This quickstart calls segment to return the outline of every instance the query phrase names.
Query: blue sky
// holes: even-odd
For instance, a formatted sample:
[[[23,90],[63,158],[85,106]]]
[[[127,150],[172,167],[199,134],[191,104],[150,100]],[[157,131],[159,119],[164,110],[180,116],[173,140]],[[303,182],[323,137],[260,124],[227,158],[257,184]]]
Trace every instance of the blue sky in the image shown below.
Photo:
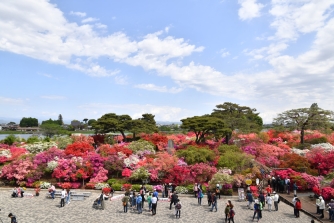
[[[289,109],[307,107],[316,102],[322,108],[334,111],[334,80],[334,0],[219,0],[201,1],[197,0],[169,1],[115,1],[89,0],[73,1],[65,0],[57,1],[35,0],[5,0],[0,2],[0,67],[1,78],[0,99],[0,120],[9,119],[18,120],[24,117],[36,117],[41,121],[51,118],[56,120],[60,113],[66,121],[98,118],[106,113],[127,114],[136,119],[144,113],[153,113],[157,121],[166,121],[177,122],[182,118],[211,113],[215,106],[228,101],[257,109],[265,123],[270,123],[277,114]]]

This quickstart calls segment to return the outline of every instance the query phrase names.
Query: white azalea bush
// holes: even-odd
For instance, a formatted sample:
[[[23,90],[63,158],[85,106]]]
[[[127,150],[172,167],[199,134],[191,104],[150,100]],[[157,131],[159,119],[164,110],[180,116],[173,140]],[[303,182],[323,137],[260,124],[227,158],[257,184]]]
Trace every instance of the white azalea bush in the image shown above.
[[[139,141],[134,141],[130,143],[127,147],[130,149],[136,154],[139,152],[144,151],[149,151],[154,154],[155,152],[155,146],[151,143],[147,141],[143,140],[137,140]]]
[[[56,142],[35,142],[37,143],[23,145],[23,147],[27,149],[29,152],[34,154],[48,150],[48,149],[53,147],[57,147],[57,146]]]
[[[52,142],[53,141],[57,144],[58,148],[63,149],[64,149],[69,145],[73,143],[74,141],[71,137],[67,136],[55,136],[52,138]]]
[[[47,163],[47,168],[52,171],[58,166],[58,162],[55,160],[53,160]]]
[[[51,183],[42,181],[40,181],[40,188],[43,189],[47,189],[51,187]]]
[[[297,154],[301,156],[305,156],[310,150],[306,149],[300,150],[302,149],[295,148],[293,148],[292,147],[291,152]]]
[[[10,150],[6,149],[4,149],[0,151],[0,157],[2,157],[11,158],[12,154],[11,154]]]
[[[99,189],[99,190],[107,187],[108,189],[110,187],[108,183],[98,183],[96,184],[95,185],[95,189]]]
[[[187,194],[188,193],[188,189],[185,187],[181,186],[177,186],[175,189],[175,191],[179,194]]]
[[[311,147],[312,149],[317,148],[322,148],[326,150],[326,151],[330,151],[334,150],[334,146],[329,143],[318,143],[320,144],[315,144],[311,145]]]
[[[123,161],[126,167],[132,168],[131,167],[136,165],[139,161],[139,157],[137,155],[133,155],[133,154],[131,155]]]

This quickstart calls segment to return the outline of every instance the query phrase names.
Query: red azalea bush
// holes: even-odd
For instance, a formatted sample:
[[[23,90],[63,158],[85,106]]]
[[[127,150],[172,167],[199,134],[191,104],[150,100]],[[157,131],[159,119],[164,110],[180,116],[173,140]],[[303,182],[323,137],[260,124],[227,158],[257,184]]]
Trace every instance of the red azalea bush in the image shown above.
[[[314,148],[306,154],[306,157],[313,168],[316,169],[320,170],[320,174],[323,175],[327,175],[333,168],[334,170],[334,161],[333,163],[334,157],[334,151],[327,151],[322,148]]]
[[[111,190],[111,188],[109,187],[104,187],[102,190],[103,193],[107,195],[108,194],[110,194]]]
[[[325,200],[329,200],[334,198],[334,189],[330,187],[324,187],[323,189],[322,187],[321,194],[324,199]]]
[[[94,138],[90,136],[86,136],[82,134],[78,135],[72,135],[71,138],[72,138],[74,143],[78,143],[76,142],[82,143],[86,143],[92,145],[94,142]]]
[[[68,155],[78,156],[82,157],[83,156],[87,156],[88,152],[94,152],[94,148],[90,143],[86,142],[74,142],[74,143],[67,146],[65,150],[65,154]]]
[[[206,182],[210,181],[212,177],[217,171],[216,167],[210,166],[209,164],[203,163],[198,163],[189,167],[190,169],[190,176],[192,177],[192,181],[195,182]]]
[[[123,190],[127,191],[131,190],[132,186],[131,184],[123,184],[122,187]]]
[[[151,142],[155,145],[157,146],[160,151],[165,150],[167,148],[168,140],[167,136],[165,134],[159,133],[155,133],[151,134],[141,134],[140,137],[145,140]]]
[[[122,172],[122,176],[125,177],[130,177],[131,175],[131,170],[127,168],[125,168]]]
[[[95,183],[90,182],[86,184],[85,187],[87,189],[95,189],[95,187],[96,183]]]
[[[312,189],[313,193],[317,195],[320,195],[320,189],[318,187],[314,186]]]

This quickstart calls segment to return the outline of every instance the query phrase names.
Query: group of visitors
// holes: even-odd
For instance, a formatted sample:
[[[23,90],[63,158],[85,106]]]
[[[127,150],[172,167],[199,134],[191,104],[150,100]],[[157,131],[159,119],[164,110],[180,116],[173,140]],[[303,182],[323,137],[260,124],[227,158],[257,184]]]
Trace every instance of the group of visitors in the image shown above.
[[[12,191],[12,192],[11,196],[15,198],[15,197],[19,197],[23,198],[24,196],[24,189],[21,187],[15,187]]]
[[[289,178],[281,178],[278,174],[275,178],[275,176],[273,176],[270,178],[268,178],[268,187],[269,185],[272,186],[268,188],[271,188],[279,193],[285,193],[290,194],[290,190],[292,189],[294,193],[294,195],[297,195],[297,191],[298,187],[295,181],[294,183],[293,183],[291,188],[291,182]]]

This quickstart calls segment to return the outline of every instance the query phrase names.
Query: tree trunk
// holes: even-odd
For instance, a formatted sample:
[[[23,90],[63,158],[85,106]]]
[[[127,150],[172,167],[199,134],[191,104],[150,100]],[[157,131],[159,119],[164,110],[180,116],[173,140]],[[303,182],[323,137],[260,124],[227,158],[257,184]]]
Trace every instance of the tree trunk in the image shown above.
[[[126,137],[123,131],[121,131],[122,137],[123,137],[123,141],[126,142]]]
[[[303,144],[304,144],[304,131],[305,131],[303,127],[301,130],[300,143]]]
[[[229,134],[226,134],[225,139],[225,143],[228,144],[229,140]]]

